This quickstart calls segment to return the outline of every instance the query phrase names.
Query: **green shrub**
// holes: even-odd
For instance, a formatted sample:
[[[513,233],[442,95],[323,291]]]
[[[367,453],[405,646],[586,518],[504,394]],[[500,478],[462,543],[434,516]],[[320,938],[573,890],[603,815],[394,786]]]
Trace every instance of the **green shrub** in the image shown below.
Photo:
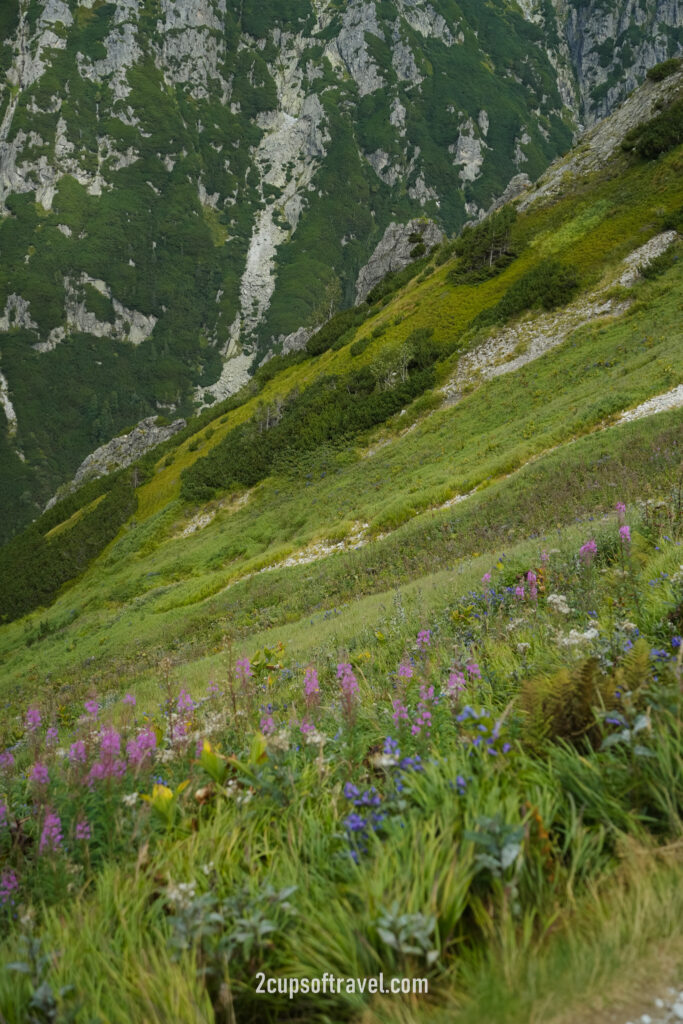
[[[472,322],[472,327],[490,326],[496,323],[501,323],[528,310],[539,308],[551,310],[567,303],[579,291],[580,279],[576,268],[556,260],[548,260],[530,270],[510,287],[499,303],[478,315]]]
[[[671,58],[662,62],[647,70],[646,75],[648,79],[655,82],[659,82],[665,79],[674,73],[683,66],[683,59],[679,58]]]

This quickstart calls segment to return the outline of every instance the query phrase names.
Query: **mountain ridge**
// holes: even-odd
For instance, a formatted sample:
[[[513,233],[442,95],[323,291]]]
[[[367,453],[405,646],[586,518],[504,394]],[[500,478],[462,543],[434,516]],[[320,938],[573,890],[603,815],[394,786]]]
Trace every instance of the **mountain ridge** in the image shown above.
[[[8,256],[0,280],[0,396],[7,426],[0,441],[0,465],[8,483],[2,519],[26,522],[94,447],[153,413],[188,415],[193,404],[236,391],[264,355],[354,300],[357,278],[389,224],[423,215],[450,233],[488,206],[522,168],[533,177],[570,143],[578,115],[590,121],[596,102],[582,112],[575,77],[589,97],[612,76],[599,111],[613,105],[649,63],[680,48],[680,17],[676,4],[648,4],[597,20],[591,36],[585,5],[500,3],[485,9],[471,3],[376,3],[243,5],[241,23],[223,0],[67,4],[61,0],[22,0],[5,8],[1,25],[7,78],[0,94],[0,189],[8,214],[0,223],[0,243]],[[611,32],[623,42],[590,74],[576,71],[564,30],[570,16],[587,55]],[[620,62],[627,40],[640,56],[625,73]],[[343,202],[349,185],[358,195],[354,205]]]

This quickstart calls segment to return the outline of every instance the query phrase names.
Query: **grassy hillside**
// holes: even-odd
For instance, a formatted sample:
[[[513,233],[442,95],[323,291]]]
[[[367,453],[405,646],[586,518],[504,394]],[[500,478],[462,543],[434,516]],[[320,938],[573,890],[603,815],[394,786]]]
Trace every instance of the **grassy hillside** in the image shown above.
[[[244,391],[194,423],[132,470],[87,486],[51,510],[2,553],[4,625],[0,626],[0,696],[8,712],[0,725],[0,964],[25,967],[0,970],[0,1011],[7,1020],[187,1021],[524,1022],[579,1014],[647,971],[653,984],[673,981],[683,956],[680,841],[683,834],[681,489],[683,420],[676,398],[683,382],[681,231],[683,148],[667,142],[655,156],[638,153],[636,136],[598,169],[547,197],[447,244],[394,291],[387,281],[353,325],[334,325],[300,354],[265,368]],[[428,995],[399,997],[344,989],[327,996],[303,991],[304,978],[374,976],[428,979]],[[257,972],[298,983],[296,996],[257,993]],[[655,396],[668,396],[658,414],[621,418]],[[37,580],[54,596],[35,607]],[[652,966],[664,948],[673,974]]]

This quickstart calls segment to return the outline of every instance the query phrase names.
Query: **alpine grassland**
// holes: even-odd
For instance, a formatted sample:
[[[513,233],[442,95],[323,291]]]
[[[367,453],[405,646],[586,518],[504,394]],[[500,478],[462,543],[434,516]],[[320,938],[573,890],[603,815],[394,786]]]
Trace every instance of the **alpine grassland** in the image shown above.
[[[683,284],[682,269],[683,150],[669,118],[676,96],[653,124],[580,173],[581,145],[516,203],[467,228],[370,293],[367,303],[333,317],[300,351],[265,362],[241,391],[190,419],[186,428],[136,463],[70,492],[0,549],[0,1019],[7,1022],[274,1024],[528,1024],[605,1023],[601,1012],[680,983],[683,957]],[[221,244],[223,226],[209,213],[196,228],[196,243]],[[81,33],[100,32],[97,8],[78,8]]]

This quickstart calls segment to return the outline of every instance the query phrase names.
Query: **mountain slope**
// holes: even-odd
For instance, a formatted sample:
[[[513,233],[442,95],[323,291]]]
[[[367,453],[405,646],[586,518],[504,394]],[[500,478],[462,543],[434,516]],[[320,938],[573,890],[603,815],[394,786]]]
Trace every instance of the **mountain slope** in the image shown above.
[[[5,78],[0,85],[0,250],[0,395],[5,421],[0,456],[5,530],[29,520],[91,450],[142,418],[156,413],[191,412],[192,403],[230,394],[246,381],[250,365],[302,327],[312,328],[338,307],[353,304],[359,272],[390,224],[430,217],[451,233],[488,206],[520,172],[534,178],[569,145],[577,117],[589,123],[614,105],[652,63],[680,50],[680,15],[677,4],[548,3],[407,2],[309,2],[227,4],[224,0],[128,0],[118,3],[13,0],[3,5],[0,27]]]
[[[28,670],[68,677],[93,657],[103,671],[146,673],[141,659],[171,644],[192,661],[227,630],[240,637],[272,624],[286,622],[433,570],[433,559],[476,551],[520,522],[521,532],[538,532],[579,507],[598,510],[617,484],[626,496],[655,493],[679,459],[681,334],[680,212],[683,201],[680,145],[651,160],[623,150],[624,113],[619,111],[518,201],[505,255],[491,267],[477,263],[477,238],[489,246],[494,218],[440,250],[410,283],[357,313],[363,322],[341,333],[321,335],[328,346],[317,356],[305,351],[269,363],[244,390],[170,439],[133,470],[94,482],[56,506],[3,552],[4,615],[12,617],[50,597],[61,580],[72,578],[116,534],[116,540],[46,612],[40,610],[0,631],[4,677],[18,686]],[[632,131],[626,145],[637,148],[680,102],[683,74],[679,71],[656,86],[661,112]],[[618,426],[620,414],[658,395],[672,393],[671,413]],[[647,110],[655,87],[648,84],[629,103]],[[123,650],[132,629],[140,646],[129,662]],[[563,293],[554,297],[554,278],[548,270],[563,267]],[[654,477],[649,453],[653,444],[660,454]],[[350,389],[353,416],[343,402]]]

